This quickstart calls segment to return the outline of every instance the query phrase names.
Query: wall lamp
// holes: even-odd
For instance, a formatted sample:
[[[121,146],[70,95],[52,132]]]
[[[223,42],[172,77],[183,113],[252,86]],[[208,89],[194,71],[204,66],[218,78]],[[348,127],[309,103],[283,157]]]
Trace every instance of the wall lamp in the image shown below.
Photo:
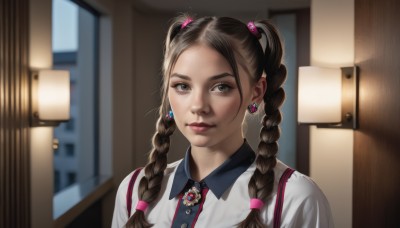
[[[30,103],[31,115],[31,126],[56,126],[63,122],[68,121],[70,117],[70,75],[68,71],[62,70],[33,70],[31,73],[31,99]]]
[[[328,68],[322,67],[307,66],[305,67],[299,67],[298,90],[298,124],[316,125],[317,127],[328,128],[357,129],[357,96],[358,80],[357,67]]]

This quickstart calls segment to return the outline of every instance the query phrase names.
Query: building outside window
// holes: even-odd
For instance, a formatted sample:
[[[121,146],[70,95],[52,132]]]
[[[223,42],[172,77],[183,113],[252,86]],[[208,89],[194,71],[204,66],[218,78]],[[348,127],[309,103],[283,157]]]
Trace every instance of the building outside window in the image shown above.
[[[68,172],[66,177],[67,179],[67,186],[69,186],[75,183],[76,183],[76,173],[74,172]]]
[[[55,172],[54,191],[57,193],[74,184],[83,182],[93,177],[98,175],[98,119],[99,117],[98,106],[98,25],[99,17],[92,11],[80,6],[83,1],[53,0],[53,21],[52,25],[53,64],[53,69],[64,69],[69,70],[71,79],[71,88],[70,121],[59,125],[54,130],[54,137],[58,139],[60,145],[57,152],[54,153],[54,168]]]
[[[54,172],[54,192],[58,192],[60,189],[61,184],[60,181],[60,172],[56,170]]]
[[[65,153],[66,157],[75,157],[75,144],[73,143],[66,143],[65,146]]]

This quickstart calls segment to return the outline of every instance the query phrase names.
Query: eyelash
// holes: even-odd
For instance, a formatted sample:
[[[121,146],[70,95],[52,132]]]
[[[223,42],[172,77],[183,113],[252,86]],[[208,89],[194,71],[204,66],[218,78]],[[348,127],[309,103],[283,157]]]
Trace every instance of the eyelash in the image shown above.
[[[212,89],[212,90],[217,89],[219,89],[219,91],[217,92],[222,93],[229,93],[233,88],[233,87],[225,83],[219,83],[215,85]],[[223,87],[222,90],[218,87]],[[225,89],[227,91],[222,91]]]
[[[175,89],[178,93],[183,93],[190,89],[188,84],[180,82],[179,83],[171,84],[171,87]],[[181,87],[183,86],[187,87],[186,89],[182,89]]]
[[[216,84],[211,87],[211,91],[215,91],[218,93],[226,94],[230,92],[234,87],[226,83],[221,82]],[[179,93],[185,93],[191,89],[189,85],[187,83],[179,82],[177,83],[172,83],[171,86],[173,88]],[[186,88],[181,88],[184,87]]]

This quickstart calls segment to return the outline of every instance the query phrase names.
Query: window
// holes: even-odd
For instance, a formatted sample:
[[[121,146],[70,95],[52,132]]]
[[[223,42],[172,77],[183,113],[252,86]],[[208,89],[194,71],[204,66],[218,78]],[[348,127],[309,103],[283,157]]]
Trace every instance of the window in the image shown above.
[[[74,172],[68,172],[67,175],[67,186],[69,186],[75,183],[76,181],[76,173]]]
[[[65,146],[65,155],[68,157],[74,157],[75,155],[75,145],[71,143],[66,143]]]
[[[64,124],[65,128],[64,130],[68,132],[74,132],[74,128],[75,120],[72,116],[71,119],[69,121]]]
[[[60,172],[56,170],[55,169],[54,176],[54,192],[58,192],[60,189],[61,184],[60,181]]]
[[[98,79],[98,14],[91,9],[89,10],[81,6],[83,1],[76,0],[72,1],[68,0],[53,0],[53,39],[52,43],[53,47],[53,68],[69,70],[71,79],[70,80],[71,96],[70,113],[71,117],[69,121],[61,124],[54,129],[54,137],[58,139],[60,147],[59,152],[54,154],[54,169],[57,170],[59,180],[54,182],[55,194],[72,184],[81,182],[98,175],[98,130],[96,129],[98,125]]]
[[[111,67],[110,57],[112,52],[111,31],[111,19],[104,14],[100,21],[100,14],[84,0],[53,0],[53,17],[52,21],[53,41],[53,69],[68,69],[71,75],[70,86],[71,90],[70,121],[59,125],[54,130],[54,137],[59,139],[59,152],[54,157],[54,168],[59,173],[55,173],[53,203],[53,211],[54,227],[72,227],[75,223],[71,220],[78,219],[70,215],[76,215],[86,209],[87,205],[95,202],[114,186],[111,177],[111,145],[111,137],[107,130],[99,131],[101,123],[101,129],[111,129],[111,100],[103,100],[100,108],[99,99],[109,98],[111,94]],[[101,65],[102,71],[100,72],[98,63],[100,58],[105,62]],[[101,42],[101,46],[99,36],[100,27],[103,32]],[[102,93],[99,93],[101,83]],[[85,225],[75,225],[83,228]],[[101,122],[99,113],[102,113]],[[99,144],[102,143],[101,152]],[[101,135],[102,141],[98,140]],[[100,47],[106,50],[99,50]]]

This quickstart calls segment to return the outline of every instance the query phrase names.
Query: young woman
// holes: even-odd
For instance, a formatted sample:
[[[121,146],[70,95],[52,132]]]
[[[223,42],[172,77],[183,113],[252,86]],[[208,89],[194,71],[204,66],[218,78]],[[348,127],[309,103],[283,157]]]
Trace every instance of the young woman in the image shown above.
[[[291,169],[277,159],[279,131],[281,116],[279,109],[284,99],[284,92],[281,87],[286,77],[286,69],[282,62],[282,46],[276,30],[268,21],[249,22],[247,25],[235,19],[224,17],[207,17],[196,19],[182,16],[177,18],[170,28],[167,36],[163,71],[164,75],[163,97],[153,142],[153,148],[146,166],[133,172],[122,181],[117,194],[113,220],[113,227],[272,227],[333,227],[329,205],[324,195],[311,179]],[[242,133],[242,125],[246,112],[256,113],[261,103],[265,114],[262,123],[258,148],[254,151],[247,143]],[[191,144],[183,159],[171,164],[166,164],[170,143],[169,137],[177,127]]]

